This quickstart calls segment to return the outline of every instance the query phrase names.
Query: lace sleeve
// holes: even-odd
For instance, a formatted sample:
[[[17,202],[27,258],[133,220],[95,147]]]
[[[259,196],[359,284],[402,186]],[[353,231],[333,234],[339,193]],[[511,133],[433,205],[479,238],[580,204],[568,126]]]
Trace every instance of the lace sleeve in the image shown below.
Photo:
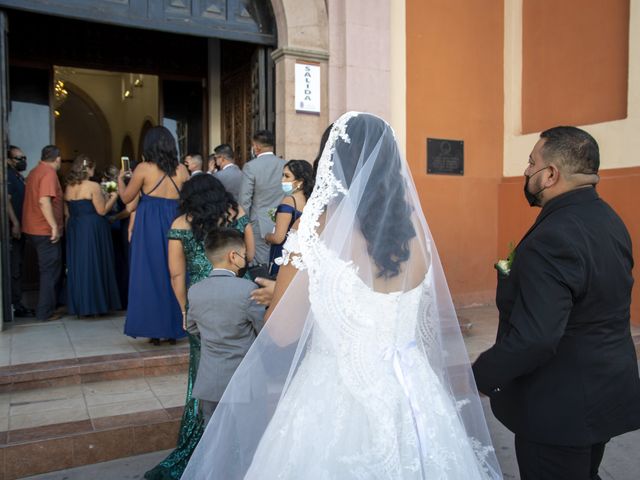
[[[299,270],[304,270],[307,268],[305,263],[302,258],[298,238],[298,233],[294,230],[290,230],[282,249],[282,256],[274,260],[277,265],[286,265],[290,263]]]

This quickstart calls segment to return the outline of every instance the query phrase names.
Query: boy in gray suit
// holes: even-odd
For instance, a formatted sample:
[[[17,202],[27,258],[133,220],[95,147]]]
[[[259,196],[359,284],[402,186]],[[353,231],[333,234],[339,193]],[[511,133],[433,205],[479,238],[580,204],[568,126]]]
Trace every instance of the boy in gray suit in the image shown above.
[[[208,277],[191,287],[188,292],[188,302],[189,306],[187,324],[190,332],[199,332],[201,339],[201,356],[192,395],[199,399],[205,423],[209,421],[231,378],[255,339],[263,324],[264,308],[251,299],[251,292],[258,287],[252,282],[239,277],[247,267],[246,250],[243,235],[234,229],[220,229],[209,234],[205,242],[206,256],[214,267]]]

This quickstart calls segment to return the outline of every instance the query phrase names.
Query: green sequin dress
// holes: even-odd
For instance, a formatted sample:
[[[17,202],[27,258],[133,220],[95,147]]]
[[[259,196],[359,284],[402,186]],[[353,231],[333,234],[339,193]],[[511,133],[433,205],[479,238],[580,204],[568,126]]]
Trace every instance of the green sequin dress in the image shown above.
[[[198,400],[192,396],[192,391],[199,364],[201,343],[199,337],[188,333],[190,348],[190,355],[186,399],[176,448],[157,466],[145,473],[144,478],[148,480],[179,480],[204,431],[203,419],[199,409]],[[181,241],[185,255],[187,274],[187,288],[208,277],[212,267],[206,257],[203,244],[195,239],[191,230],[169,229],[168,238]],[[246,227],[250,222],[247,216],[242,216],[231,223],[229,227],[234,228],[243,233]]]

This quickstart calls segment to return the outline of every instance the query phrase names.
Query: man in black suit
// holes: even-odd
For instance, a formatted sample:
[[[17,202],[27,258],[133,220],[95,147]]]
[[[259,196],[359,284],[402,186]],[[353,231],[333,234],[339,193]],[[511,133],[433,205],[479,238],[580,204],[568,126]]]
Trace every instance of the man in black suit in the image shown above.
[[[633,263],[631,241],[625,225],[609,205],[599,198],[594,185],[598,182],[599,152],[597,142],[586,132],[573,127],[556,127],[543,132],[530,155],[525,175],[525,195],[531,206],[543,207],[541,213],[518,245],[509,274],[499,277],[496,298],[500,316],[496,344],[478,357],[473,368],[479,390],[489,396],[494,415],[515,434],[516,453],[522,479],[599,479],[598,470],[608,439],[640,427],[640,382],[636,355],[630,332],[630,311]]]

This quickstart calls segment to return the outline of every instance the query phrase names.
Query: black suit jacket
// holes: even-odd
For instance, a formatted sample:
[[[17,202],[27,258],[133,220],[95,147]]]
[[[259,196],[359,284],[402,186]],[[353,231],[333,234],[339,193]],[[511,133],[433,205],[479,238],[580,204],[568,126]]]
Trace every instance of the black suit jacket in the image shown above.
[[[546,204],[534,224],[518,245],[509,277],[498,279],[496,301],[499,312],[499,324],[496,344],[478,357],[473,368],[479,390],[491,397],[491,405],[495,416],[513,432],[531,441],[556,445],[585,446],[608,440],[612,437],[640,427],[640,383],[637,360],[630,330],[630,311],[633,263],[631,241],[625,225],[610,206],[600,199],[593,187],[574,190],[554,198]]]

